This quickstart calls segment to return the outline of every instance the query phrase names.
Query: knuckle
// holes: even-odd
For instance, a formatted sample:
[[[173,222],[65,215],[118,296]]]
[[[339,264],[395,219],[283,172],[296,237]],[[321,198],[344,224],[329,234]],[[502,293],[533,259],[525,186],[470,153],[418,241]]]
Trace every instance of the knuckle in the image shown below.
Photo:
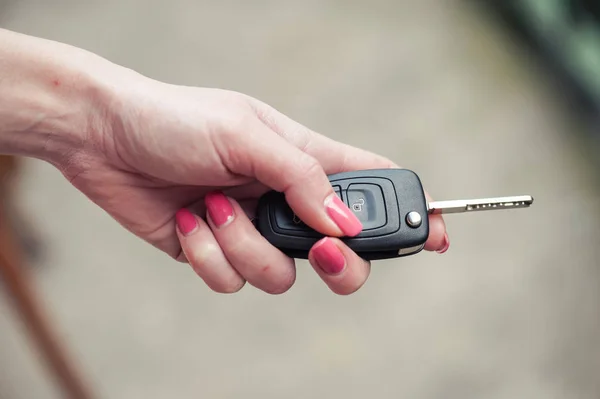
[[[330,285],[331,291],[338,295],[343,296],[347,296],[356,293],[364,284],[364,282],[351,282],[353,283],[334,284]]]
[[[232,117],[230,122],[229,129],[233,134],[239,134],[248,130],[249,127],[255,125],[256,121],[253,115],[245,112],[239,112]]]
[[[225,113],[221,119],[220,126],[220,134],[233,135],[238,135],[248,130],[249,125],[250,126],[256,125],[256,116],[246,107],[236,102],[232,102],[228,104],[228,112]]]
[[[246,234],[241,234],[235,238],[237,239],[228,240],[228,242],[224,249],[227,254],[228,258],[233,260],[237,263],[243,262],[246,263],[250,261],[251,257],[249,253],[249,249],[253,248],[253,240]]]
[[[251,105],[257,118],[262,121],[265,125],[269,127],[276,132],[279,133],[282,131],[278,117],[277,117],[275,109],[265,103],[254,101]]]
[[[233,294],[238,292],[244,287],[246,282],[241,278],[239,279],[230,279],[230,281],[224,281],[217,283],[210,284],[209,286],[214,292],[222,294]]]
[[[248,140],[250,140],[245,134],[251,127],[256,125],[256,121],[254,117],[243,110],[237,110],[223,118],[216,126],[213,134],[215,147],[217,153],[230,170],[237,172],[247,170],[248,166],[253,164],[253,158],[254,154],[248,150]]]
[[[280,276],[273,280],[275,280],[265,291],[272,295],[280,295],[285,293],[292,287],[295,282],[295,277],[294,273],[287,273],[284,276]]]
[[[264,124],[270,128],[281,137],[290,142],[302,151],[306,152],[314,136],[314,132],[301,124],[292,122],[286,117],[281,114],[270,106],[262,107],[255,112],[257,116]]]
[[[355,293],[360,287],[353,287],[355,288],[349,287],[332,287],[331,290],[336,294],[340,296],[348,296]]]
[[[271,295],[280,295],[286,293],[293,285],[293,279],[292,281],[284,282],[285,283],[277,282],[277,283],[264,288],[265,292]]]
[[[210,243],[203,243],[200,245],[194,246],[188,250],[186,256],[191,264],[196,268],[202,268],[206,265],[218,254],[219,249],[216,244]]]
[[[319,178],[325,174],[324,170],[322,166],[317,159],[314,158],[305,153],[304,154],[299,162],[300,166],[298,169],[298,174],[297,178],[303,180],[307,180],[311,181]]]
[[[220,263],[220,266],[228,266],[228,264],[223,264],[224,260],[219,256],[221,251],[217,245],[212,243],[205,243],[190,250],[189,255],[190,264],[196,273],[203,279],[210,289],[215,292],[224,294],[231,293],[235,293],[241,290],[245,284],[245,281],[237,275],[228,277],[224,277],[222,273],[209,272],[209,270],[216,270],[215,264]]]
[[[215,89],[216,91],[213,97],[213,108],[219,110],[239,110],[243,109],[247,110],[251,109],[249,106],[245,95],[241,93],[236,91],[219,89]]]
[[[295,269],[286,265],[275,265],[266,263],[261,259],[253,265],[249,267],[253,268],[252,279],[255,283],[255,285],[268,294],[277,295],[285,293],[292,287],[295,282]]]
[[[255,240],[253,234],[240,234],[228,240],[227,245],[223,246],[224,253],[231,263],[234,269],[238,270],[245,280],[259,289],[269,294],[278,295],[287,292],[293,285],[295,281],[295,268],[283,263],[276,253],[271,253],[272,249],[263,245]]]

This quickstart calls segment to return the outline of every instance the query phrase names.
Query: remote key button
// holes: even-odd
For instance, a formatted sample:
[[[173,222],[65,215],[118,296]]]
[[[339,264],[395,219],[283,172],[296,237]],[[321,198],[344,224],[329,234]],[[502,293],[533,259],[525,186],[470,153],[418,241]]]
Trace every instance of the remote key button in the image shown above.
[[[319,234],[313,231],[302,221],[295,214],[285,201],[279,206],[275,207],[274,214],[275,223],[278,230],[286,230],[286,234],[294,235],[294,232],[298,232],[302,236],[308,235],[311,236],[318,236]],[[339,198],[343,200],[340,186],[333,186],[334,190]]]
[[[349,184],[346,195],[347,203],[350,208],[359,219],[363,225],[363,230],[370,230],[380,228],[387,224],[387,214],[383,192],[381,187],[377,184],[361,183]]]

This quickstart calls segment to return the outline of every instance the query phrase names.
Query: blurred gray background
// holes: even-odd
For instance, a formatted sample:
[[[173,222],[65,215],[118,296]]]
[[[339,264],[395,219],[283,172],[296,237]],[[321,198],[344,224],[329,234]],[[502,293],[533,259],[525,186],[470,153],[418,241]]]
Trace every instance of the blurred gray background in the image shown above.
[[[583,127],[576,118],[566,113],[562,96],[532,57],[494,25],[462,2],[439,0],[377,0],[366,2],[343,0],[222,0],[178,0],[60,1],[0,1],[0,22],[3,27],[76,45],[155,78],[175,83],[235,89],[260,98],[311,128],[339,140],[380,153],[418,172],[434,199],[529,194],[537,200],[530,210],[447,216],[451,245],[447,254],[424,253],[410,258],[375,263],[367,285],[350,297],[332,295],[305,262],[298,262],[298,283],[284,296],[269,296],[249,287],[232,296],[213,294],[193,272],[131,236],[74,189],[50,165],[29,161],[21,188],[22,202],[45,235],[47,252],[35,271],[36,280],[60,332],[102,398],[493,398],[598,398],[600,394],[600,209],[599,170],[590,163],[578,133]],[[0,303],[0,398],[60,398],[5,298]]]

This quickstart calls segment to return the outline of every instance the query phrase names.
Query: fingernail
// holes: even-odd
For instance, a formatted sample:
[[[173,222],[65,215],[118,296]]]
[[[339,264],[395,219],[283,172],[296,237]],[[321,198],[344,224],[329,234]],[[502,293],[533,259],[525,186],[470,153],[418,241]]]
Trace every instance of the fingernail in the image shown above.
[[[205,202],[209,216],[213,223],[218,227],[222,227],[230,223],[234,218],[234,210],[231,204],[225,195],[220,192],[213,192],[206,195]]]
[[[331,275],[340,273],[345,267],[346,261],[341,251],[332,241],[325,237],[320,243],[317,243],[313,249],[313,257],[318,266],[327,274]]]
[[[176,223],[178,227],[182,234],[186,236],[192,233],[196,229],[198,225],[197,221],[195,217],[189,210],[185,209],[181,209],[175,214]]]
[[[341,200],[338,196],[334,193],[325,200],[325,204],[326,210],[329,216],[342,231],[344,235],[351,237],[358,235],[362,230],[363,227],[361,222],[356,216]]]
[[[444,241],[442,245],[436,252],[440,254],[442,254],[446,252],[449,248],[450,244],[449,240],[448,235],[446,232],[444,236]]]

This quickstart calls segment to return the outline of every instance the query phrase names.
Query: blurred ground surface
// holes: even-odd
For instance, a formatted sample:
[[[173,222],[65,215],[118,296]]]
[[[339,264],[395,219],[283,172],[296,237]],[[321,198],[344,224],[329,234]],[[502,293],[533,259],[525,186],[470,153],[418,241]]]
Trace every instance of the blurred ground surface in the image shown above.
[[[312,128],[340,140],[384,154],[419,173],[432,195],[439,199],[531,193],[537,200],[531,210],[447,217],[452,246],[445,256],[426,253],[411,258],[376,263],[366,286],[352,297],[331,295],[306,264],[300,262],[297,285],[286,295],[272,297],[248,287],[234,296],[213,295],[189,269],[166,258],[127,233],[68,185],[56,171],[43,163],[29,162],[21,195],[47,236],[50,250],[35,276],[60,329],[104,398],[456,398],[597,398],[600,394],[600,209],[598,177],[585,159],[573,119],[564,114],[559,98],[529,54],[519,52],[505,36],[460,4],[452,1],[241,1],[176,0],[48,1],[20,0],[7,3],[0,10],[0,23],[8,28],[81,46],[150,76],[176,83],[230,88],[259,97]],[[0,304],[0,398],[57,398],[22,334],[5,300]]]

